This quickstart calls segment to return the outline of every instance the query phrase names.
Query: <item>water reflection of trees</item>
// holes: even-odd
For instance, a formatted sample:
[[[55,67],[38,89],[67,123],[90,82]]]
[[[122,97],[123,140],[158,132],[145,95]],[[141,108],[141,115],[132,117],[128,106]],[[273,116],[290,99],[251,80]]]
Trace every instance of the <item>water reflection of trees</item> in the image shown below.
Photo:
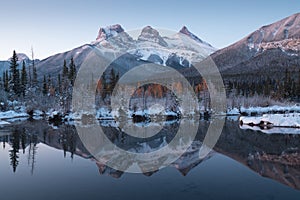
[[[268,177],[295,188],[300,189],[300,156],[300,135],[292,135],[276,134],[270,135],[248,130],[241,130],[236,122],[232,122],[227,120],[222,134],[217,143],[214,150],[235,160],[263,176]],[[27,164],[33,174],[37,162],[36,158],[38,150],[38,144],[42,143],[50,147],[61,150],[64,157],[72,159],[77,155],[86,159],[92,159],[96,162],[100,174],[106,174],[110,176],[118,178],[122,176],[123,172],[112,169],[105,165],[105,163],[101,163],[93,159],[93,158],[83,145],[78,135],[74,126],[62,124],[59,128],[50,127],[45,121],[34,121],[32,122],[25,122],[15,126],[8,130],[0,130],[0,142],[2,142],[2,147],[8,149],[10,163],[13,173],[17,171],[22,155],[27,156]],[[177,169],[184,175],[188,174],[189,172],[204,160],[199,160],[198,151],[201,145],[197,145],[191,153],[184,155],[177,161],[171,165]],[[116,128],[112,126],[107,125],[102,127],[107,137],[121,148],[133,148],[140,143],[125,135]],[[203,141],[208,128],[209,122],[205,121],[201,121],[195,141]],[[159,146],[163,140],[155,140],[155,143],[145,140],[149,146]],[[170,132],[166,131],[161,133],[158,137],[171,137]],[[176,126],[170,124],[169,128],[176,129]],[[154,173],[144,173],[149,176]]]
[[[20,154],[27,155],[28,166],[30,166],[31,171],[32,175],[34,171],[35,161],[37,150],[38,139],[37,135],[27,134],[26,129],[24,128],[20,129],[14,128],[16,129],[13,129],[11,134],[0,137],[0,141],[2,141],[2,146],[4,150],[6,148],[6,144],[9,144],[10,146],[9,154],[10,164],[12,166],[13,172],[16,172],[19,162]],[[27,148],[27,152],[26,154],[26,150]]]
[[[8,148],[10,163],[13,172],[15,173],[20,162],[20,158],[22,155],[26,156],[27,164],[29,166],[31,174],[33,174],[35,169],[37,152],[38,152],[38,144],[43,143],[47,145],[58,149],[62,149],[64,157],[66,157],[68,151],[72,160],[74,157],[74,152],[75,154],[78,139],[76,138],[78,137],[73,126],[66,126],[61,129],[55,130],[46,124],[39,125],[39,127],[35,130],[35,126],[29,123],[27,124],[21,125],[16,125],[15,127],[11,127],[9,131],[4,135],[0,137],[0,142],[2,142],[2,148],[4,149]]]

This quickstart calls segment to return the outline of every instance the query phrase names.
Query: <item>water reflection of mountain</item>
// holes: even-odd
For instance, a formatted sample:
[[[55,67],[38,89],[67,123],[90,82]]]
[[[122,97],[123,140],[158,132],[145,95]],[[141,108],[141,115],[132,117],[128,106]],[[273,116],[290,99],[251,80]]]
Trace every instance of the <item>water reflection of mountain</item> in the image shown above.
[[[300,159],[299,155],[300,139],[300,135],[287,135],[281,134],[269,135],[249,130],[245,130],[239,129],[237,122],[227,120],[220,138],[214,150],[235,160],[263,176],[280,182],[296,189],[300,189]],[[75,155],[88,159],[94,159],[86,149],[77,134],[75,127],[70,125],[62,125],[58,128],[54,128],[50,126],[44,121],[27,121],[22,123],[0,130],[0,140],[5,148],[10,145],[9,155],[11,164],[13,171],[17,170],[19,155],[27,150],[28,158],[28,163],[30,163],[32,171],[34,170],[36,147],[37,143],[43,143],[51,147],[62,150],[65,156],[67,152],[71,152],[71,158]],[[210,154],[203,160],[199,159],[198,154],[204,137],[209,124],[207,121],[201,121],[195,141],[186,153],[179,159],[171,165],[179,170],[184,176],[191,170],[205,160],[213,156],[214,152]],[[138,144],[135,141],[120,133],[119,129],[105,125],[104,129],[110,139],[115,143],[128,149],[133,148]],[[106,166],[105,164],[95,161],[100,173],[109,175],[117,178],[122,176],[123,172],[115,170]],[[142,141],[150,147],[155,148],[168,139],[168,131],[153,138],[156,142],[146,141]],[[176,129],[176,125],[172,124],[169,127],[172,133],[171,129]],[[148,173],[143,173],[150,177],[154,172]]]
[[[227,121],[222,134],[214,150],[231,158],[247,166],[262,176],[267,177],[287,185],[296,189],[300,189],[300,139],[300,135],[276,134],[265,134],[259,131],[245,130],[239,129],[237,123]]]

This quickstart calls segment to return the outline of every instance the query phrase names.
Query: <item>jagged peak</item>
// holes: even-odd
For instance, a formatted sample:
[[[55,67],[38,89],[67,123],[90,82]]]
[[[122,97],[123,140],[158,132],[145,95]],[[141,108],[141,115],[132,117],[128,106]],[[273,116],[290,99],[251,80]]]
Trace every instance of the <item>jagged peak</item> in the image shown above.
[[[142,29],[141,33],[138,38],[138,41],[145,41],[154,42],[160,44],[162,46],[167,46],[167,44],[164,39],[163,39],[158,31],[150,26],[147,26]]]
[[[120,33],[124,32],[124,30],[120,24],[114,24],[116,25],[111,25],[104,28],[102,26],[99,30],[98,35],[96,39],[98,41],[109,39],[111,37],[115,36]]]
[[[24,53],[17,53],[18,61],[29,60],[30,60],[28,56]],[[12,57],[11,56],[8,60],[10,61]]]
[[[189,30],[186,26],[184,26],[180,29],[179,34],[183,34],[198,42],[209,46],[212,47],[212,45],[202,40],[190,31]]]
[[[147,26],[146,26],[142,29],[141,33],[146,32],[151,32],[157,35],[159,35],[159,32],[155,29],[149,25]]]
[[[203,41],[194,34],[188,30],[189,29],[185,26],[183,26],[179,32],[180,33],[184,34],[201,43],[203,43]]]

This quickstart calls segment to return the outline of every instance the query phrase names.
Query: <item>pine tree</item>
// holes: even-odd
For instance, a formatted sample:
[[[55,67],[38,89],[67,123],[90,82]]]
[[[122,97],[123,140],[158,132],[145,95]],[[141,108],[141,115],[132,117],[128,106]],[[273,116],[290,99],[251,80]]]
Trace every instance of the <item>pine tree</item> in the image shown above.
[[[75,80],[77,72],[75,62],[73,61],[73,80]],[[71,59],[73,60],[73,58]]]
[[[32,84],[35,88],[36,87],[38,83],[37,76],[37,70],[35,65],[34,56],[33,48],[31,48],[32,54]],[[31,79],[30,69],[29,67],[29,71],[30,79]]]
[[[19,160],[19,156],[20,140],[20,136],[18,132],[16,131],[14,131],[12,135],[12,148],[9,152],[11,153],[9,155],[10,159],[10,163],[13,169],[13,172],[16,172],[17,167],[19,163],[18,158]]]
[[[299,100],[300,98],[300,70],[299,68],[298,75],[298,81],[296,87],[296,93]]]
[[[9,77],[7,69],[5,72],[5,76],[4,89],[6,92],[9,92]]]
[[[264,91],[264,96],[269,96],[270,94],[270,87],[271,87],[270,83],[270,79],[268,76],[267,80],[264,85],[263,90],[264,90],[263,93]]]
[[[287,98],[291,97],[291,92],[292,86],[291,81],[292,83],[291,79],[291,75],[289,70],[287,69],[289,68],[286,68],[284,82],[284,98]]]
[[[73,56],[70,61],[69,70],[69,72],[68,77],[72,85],[74,84],[75,77],[76,71],[76,67],[74,63]]]
[[[66,62],[66,60],[64,60],[63,69],[63,78],[66,78],[68,75],[68,68]]]
[[[24,60],[22,64],[21,80],[21,91],[23,95],[24,96],[25,96],[26,88],[27,88],[27,84],[28,82],[26,68]]]
[[[117,82],[116,75],[114,70],[112,67],[110,74],[110,87],[109,88],[110,92],[112,92]]]
[[[51,75],[49,73],[47,83],[48,88],[52,87],[51,86]]]
[[[5,89],[5,71],[3,71],[2,80],[3,89]]]
[[[11,82],[10,80],[12,92],[14,92],[14,94],[19,95],[20,93],[20,83],[19,70],[17,69],[18,65],[18,58],[16,53],[14,49],[13,54],[13,55],[10,61],[10,73],[12,77]]]
[[[47,95],[48,91],[48,88],[46,80],[46,75],[44,75],[43,84],[43,90],[42,91],[44,95]]]
[[[33,85],[37,85],[37,81],[38,83],[37,78],[37,73],[36,68],[37,67],[33,66]]]
[[[101,80],[102,86],[100,94],[103,100],[104,100],[107,94],[108,86],[106,79],[106,75],[104,71],[103,73],[100,80]]]
[[[62,91],[61,90],[61,76],[62,75],[58,74],[58,90],[60,95]]]

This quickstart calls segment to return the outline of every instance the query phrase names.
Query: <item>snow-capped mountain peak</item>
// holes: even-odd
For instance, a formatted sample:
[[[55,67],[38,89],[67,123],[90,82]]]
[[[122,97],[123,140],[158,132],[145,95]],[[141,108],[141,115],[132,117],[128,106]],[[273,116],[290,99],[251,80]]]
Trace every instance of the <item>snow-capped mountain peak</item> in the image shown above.
[[[209,43],[205,42],[198,37],[196,35],[189,31],[187,27],[185,26],[183,26],[179,32],[180,33],[185,35],[200,43],[205,44],[211,47],[212,47]]]
[[[138,41],[147,41],[157,43],[161,45],[162,46],[167,46],[166,40],[165,42],[164,40],[160,35],[158,31],[154,29],[150,26],[147,26],[142,29],[141,33],[138,38]]]
[[[22,53],[17,53],[18,60],[19,62],[25,60],[23,61],[27,61],[30,60],[28,56],[26,54]],[[12,57],[11,57],[7,60],[10,61]]]
[[[109,26],[108,26],[104,28],[100,28],[98,34],[97,38],[95,39],[98,41],[106,40],[110,38],[119,34],[120,33],[124,32],[124,30],[121,25],[117,24]]]
[[[298,66],[300,53],[300,12],[292,15],[271,24],[263,26],[235,43],[218,51],[211,55],[212,59],[214,60],[220,71],[224,74],[238,75],[242,73],[255,73],[259,72],[260,74],[263,72],[268,73],[270,69],[275,70],[274,74],[283,69],[290,66]]]
[[[180,33],[184,34],[188,36],[201,43],[203,43],[203,41],[192,33],[190,32],[186,26],[183,26],[179,32]]]
[[[137,39],[133,39],[119,24],[104,28],[100,28],[97,40],[91,43],[91,44],[96,46],[103,51],[119,51],[128,53],[140,60],[147,61],[163,65],[171,66],[179,68],[184,67],[189,67],[193,61],[201,61],[216,50],[216,49],[209,44],[201,40],[193,34],[185,27],[181,31],[176,33],[173,35],[165,36],[157,30],[150,26],[147,26],[142,29]]]
[[[188,36],[189,35],[174,32],[170,35],[165,36],[163,31],[160,32],[150,26],[144,27],[140,32],[139,36],[136,38],[136,32],[126,32],[119,23],[104,28],[100,28],[96,40],[90,43],[66,52],[61,53],[54,55],[39,62],[37,66],[40,74],[55,74],[60,69],[64,59],[69,61],[73,56],[76,66],[80,66],[91,52],[96,49],[104,53],[103,55],[113,56],[121,54],[125,56],[119,59],[123,61],[118,67],[120,73],[125,71],[125,68],[129,68],[133,66],[133,63],[139,63],[150,62],[179,69],[191,66],[194,61],[199,62],[215,51],[216,49],[205,44],[205,42],[201,43]],[[53,66],[51,68],[43,66]]]

